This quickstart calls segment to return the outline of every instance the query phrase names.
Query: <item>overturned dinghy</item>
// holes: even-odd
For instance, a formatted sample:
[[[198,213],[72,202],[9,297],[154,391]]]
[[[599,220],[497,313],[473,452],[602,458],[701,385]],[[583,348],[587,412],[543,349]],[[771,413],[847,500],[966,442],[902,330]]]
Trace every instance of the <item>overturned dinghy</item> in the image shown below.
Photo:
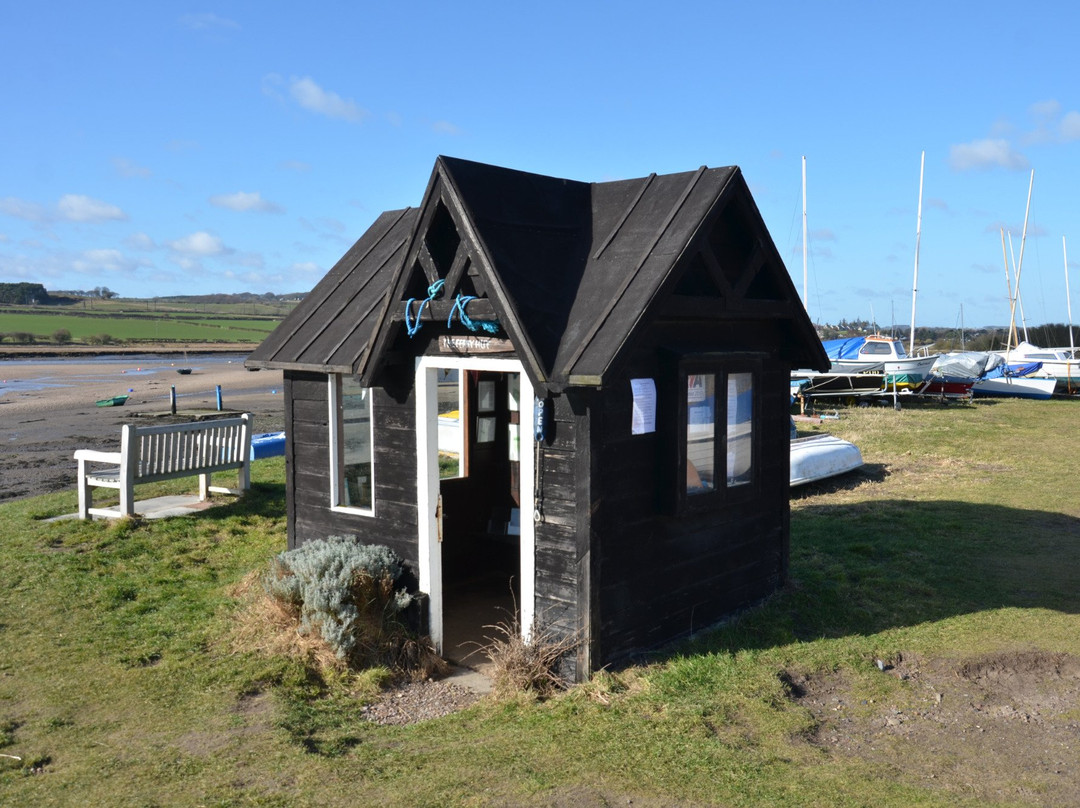
[[[825,479],[852,471],[864,465],[860,450],[852,443],[830,435],[817,435],[800,438],[795,437],[794,423],[792,421],[792,438],[790,442],[790,472],[789,485],[793,487]]]

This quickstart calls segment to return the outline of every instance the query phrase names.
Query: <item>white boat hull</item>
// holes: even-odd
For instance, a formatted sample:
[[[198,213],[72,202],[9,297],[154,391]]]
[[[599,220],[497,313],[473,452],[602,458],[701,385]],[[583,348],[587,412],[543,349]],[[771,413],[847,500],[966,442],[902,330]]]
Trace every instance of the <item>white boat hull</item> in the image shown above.
[[[980,380],[976,382],[972,389],[975,397],[1008,397],[1044,400],[1051,398],[1057,385],[1057,379],[1053,377],[1014,376]]]
[[[793,439],[790,442],[790,483],[792,487],[825,479],[849,472],[862,466],[863,462],[860,450],[852,443],[830,435],[819,435]]]

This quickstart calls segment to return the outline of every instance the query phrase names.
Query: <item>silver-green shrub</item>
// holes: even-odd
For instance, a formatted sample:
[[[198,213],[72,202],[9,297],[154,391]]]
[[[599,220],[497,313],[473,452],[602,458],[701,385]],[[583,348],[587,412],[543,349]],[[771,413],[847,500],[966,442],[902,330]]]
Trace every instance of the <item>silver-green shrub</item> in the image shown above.
[[[352,667],[395,662],[407,632],[401,618],[413,599],[402,583],[405,572],[403,561],[386,546],[362,544],[353,536],[335,536],[308,542],[294,550],[284,552],[275,557],[265,583],[268,594],[298,611],[301,634],[320,635],[341,661]]]

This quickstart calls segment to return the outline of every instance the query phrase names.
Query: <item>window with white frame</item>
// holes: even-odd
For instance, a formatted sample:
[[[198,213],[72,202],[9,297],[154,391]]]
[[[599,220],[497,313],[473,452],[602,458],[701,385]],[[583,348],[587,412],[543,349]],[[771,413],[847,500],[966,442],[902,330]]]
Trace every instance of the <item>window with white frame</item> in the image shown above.
[[[374,505],[373,464],[372,399],[371,391],[361,386],[356,378],[351,376],[335,375],[331,377],[330,457],[331,465],[331,507],[372,514]]]

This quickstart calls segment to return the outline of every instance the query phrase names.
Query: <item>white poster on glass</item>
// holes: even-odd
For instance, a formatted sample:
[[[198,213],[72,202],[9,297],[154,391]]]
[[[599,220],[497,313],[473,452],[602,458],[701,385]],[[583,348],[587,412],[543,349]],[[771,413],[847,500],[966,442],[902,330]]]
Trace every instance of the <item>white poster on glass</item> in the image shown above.
[[[649,377],[640,379],[631,379],[631,385],[633,396],[632,427],[632,434],[636,435],[655,432],[656,394],[655,381]]]

